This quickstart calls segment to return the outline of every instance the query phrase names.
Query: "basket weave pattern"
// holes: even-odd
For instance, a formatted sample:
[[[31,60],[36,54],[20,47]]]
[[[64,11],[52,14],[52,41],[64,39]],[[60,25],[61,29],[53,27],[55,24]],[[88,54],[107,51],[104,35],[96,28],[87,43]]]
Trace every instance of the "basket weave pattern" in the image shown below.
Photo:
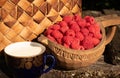
[[[11,43],[14,42],[30,40],[33,40],[35,38],[44,31],[47,27],[56,22],[61,20],[64,15],[77,13],[81,15],[81,0],[0,0],[0,51],[6,46]]]

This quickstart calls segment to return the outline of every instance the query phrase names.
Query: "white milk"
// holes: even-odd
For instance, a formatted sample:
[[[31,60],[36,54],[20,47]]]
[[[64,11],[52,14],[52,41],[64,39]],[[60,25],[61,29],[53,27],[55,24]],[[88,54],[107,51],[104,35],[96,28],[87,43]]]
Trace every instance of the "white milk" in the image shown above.
[[[9,45],[5,48],[5,53],[11,56],[18,57],[31,57],[42,54],[45,50],[45,48],[42,44],[33,42],[15,42],[17,43],[13,43]]]

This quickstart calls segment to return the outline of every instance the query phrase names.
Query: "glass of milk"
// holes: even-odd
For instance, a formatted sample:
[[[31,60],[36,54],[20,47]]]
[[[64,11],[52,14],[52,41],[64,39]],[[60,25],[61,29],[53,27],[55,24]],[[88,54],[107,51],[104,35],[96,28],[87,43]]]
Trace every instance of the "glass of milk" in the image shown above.
[[[55,60],[54,56],[46,54],[45,53],[46,49],[44,45],[40,44],[41,43],[33,42],[26,41],[24,42],[16,42],[9,45],[5,47],[4,51],[5,53],[5,57],[6,63],[9,68],[12,72],[14,76],[14,78],[38,78],[44,73],[46,73],[50,71],[55,65]],[[47,68],[45,68],[47,58],[52,58],[51,65]]]

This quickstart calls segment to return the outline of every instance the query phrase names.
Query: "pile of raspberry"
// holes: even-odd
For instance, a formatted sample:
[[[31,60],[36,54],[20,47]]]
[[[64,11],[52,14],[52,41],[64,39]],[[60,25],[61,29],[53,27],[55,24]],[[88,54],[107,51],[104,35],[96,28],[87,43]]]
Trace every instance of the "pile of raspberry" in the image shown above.
[[[99,24],[95,21],[94,17],[90,16],[86,16],[83,18],[80,16],[76,14],[77,15],[68,15],[63,17],[62,21],[60,21],[52,25],[45,31],[44,35],[49,38],[49,39],[62,45],[68,48],[74,49],[77,50],[87,50],[93,48],[100,43],[101,39],[102,39],[102,35],[101,33]]]

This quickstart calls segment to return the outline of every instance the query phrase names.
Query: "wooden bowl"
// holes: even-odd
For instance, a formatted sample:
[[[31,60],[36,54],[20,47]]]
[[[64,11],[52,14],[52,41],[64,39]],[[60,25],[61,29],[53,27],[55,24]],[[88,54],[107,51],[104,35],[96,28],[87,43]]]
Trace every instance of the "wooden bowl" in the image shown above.
[[[38,42],[39,41],[43,43],[53,51],[51,53],[56,57],[58,61],[57,60],[57,65],[63,68],[68,69],[79,69],[77,68],[88,66],[94,63],[100,58],[104,51],[106,46],[112,39],[114,35],[116,28],[116,26],[112,26],[109,30],[110,34],[109,32],[106,36],[106,33],[105,28],[112,25],[117,24],[119,24],[120,22],[120,18],[115,15],[107,15],[109,16],[104,16],[96,18],[97,21],[99,22],[101,31],[102,33],[102,38],[100,43],[95,47],[91,49],[87,50],[76,50],[68,48],[65,47],[57,43],[53,42],[43,35],[42,35],[38,38]],[[117,22],[113,24],[112,22]],[[112,21],[111,23],[109,22]]]

